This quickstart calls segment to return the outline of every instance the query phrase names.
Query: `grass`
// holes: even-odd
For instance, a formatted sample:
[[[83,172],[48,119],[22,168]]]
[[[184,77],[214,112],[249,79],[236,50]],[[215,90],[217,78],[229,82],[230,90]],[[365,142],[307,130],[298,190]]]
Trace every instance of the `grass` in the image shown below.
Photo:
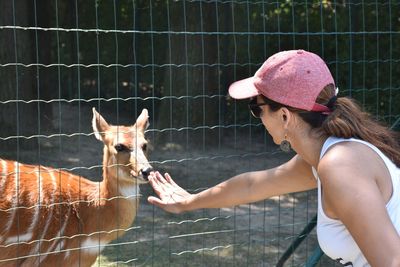
[[[203,210],[176,215],[169,214],[144,203],[134,224],[136,229],[130,230],[122,237],[108,245],[104,250],[93,266],[151,266],[155,267],[162,266],[274,266],[282,254],[307,223],[306,211],[298,206],[293,214],[293,200],[290,196],[286,198],[278,198],[250,205],[245,205],[234,208],[226,209]],[[303,244],[289,261],[290,266],[299,266],[306,261],[307,256],[316,245],[315,234]],[[299,195],[295,197],[304,200],[308,195]],[[279,205],[280,211],[276,213]]]

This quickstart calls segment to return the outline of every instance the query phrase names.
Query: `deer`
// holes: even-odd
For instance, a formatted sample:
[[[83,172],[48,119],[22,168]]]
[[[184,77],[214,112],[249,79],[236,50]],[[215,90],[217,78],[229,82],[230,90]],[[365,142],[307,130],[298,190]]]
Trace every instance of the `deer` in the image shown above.
[[[139,185],[147,183],[152,167],[147,158],[147,141],[145,137],[145,131],[149,125],[148,111],[144,108],[133,126],[114,126],[110,124],[93,108],[92,126],[95,137],[103,143],[102,181],[96,182],[64,170],[37,165],[30,165],[10,160],[0,159],[0,266],[91,266],[99,255],[106,244],[122,236],[133,223],[137,213],[139,201]]]

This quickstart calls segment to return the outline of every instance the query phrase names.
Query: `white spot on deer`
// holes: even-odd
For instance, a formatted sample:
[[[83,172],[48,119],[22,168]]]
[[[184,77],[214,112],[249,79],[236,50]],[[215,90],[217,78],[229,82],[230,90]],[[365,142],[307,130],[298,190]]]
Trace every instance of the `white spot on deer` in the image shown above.
[[[71,206],[68,211],[68,216],[66,216],[64,223],[62,227],[56,236],[58,237],[60,237],[54,241],[54,242],[49,248],[47,251],[47,253],[48,253],[52,252],[55,248],[59,240],[61,239],[58,239],[61,238],[64,236],[64,232],[68,224],[68,220],[71,212]],[[62,240],[60,244],[59,249],[60,250],[64,249],[65,244],[65,240]],[[68,250],[65,254],[65,260],[68,256],[69,257],[70,252]]]
[[[35,168],[33,172],[35,175],[37,179],[39,186],[39,196],[40,198],[39,203],[36,203],[34,214],[32,221],[27,231],[29,233],[31,233],[38,229],[35,229],[39,221],[40,215],[40,205],[43,199],[43,190],[41,181],[40,168]],[[36,192],[32,192],[34,191],[30,192],[31,198],[34,199],[34,197],[36,194]]]
[[[135,184],[129,185],[124,184],[119,186],[119,191],[121,195],[122,196],[130,200],[136,200],[136,199],[139,195],[140,192],[139,187],[139,186]]]
[[[44,167],[46,171],[47,170],[48,171],[51,177],[53,188],[53,192],[55,192],[57,188],[57,182],[55,174],[56,171],[58,174],[58,171],[54,169],[50,169],[46,167]]]
[[[3,160],[1,160],[1,168],[2,170],[0,174],[0,195],[2,195],[4,190],[5,190],[5,184],[7,180],[6,178],[7,178],[8,171],[7,166],[7,162]],[[0,243],[3,239],[3,238],[0,234]],[[1,234],[1,230],[0,232]]]
[[[124,171],[120,168],[118,168],[117,171],[117,179],[120,178],[121,178],[121,179],[126,177],[126,175]]]
[[[57,250],[60,251],[64,248],[65,244],[65,240],[63,240],[59,243],[58,248]]]
[[[52,194],[51,193],[52,198],[50,202],[47,203],[55,203],[54,194],[55,196],[57,186],[56,181],[55,175],[54,174],[54,170],[49,169],[45,167],[43,167],[45,171],[47,171],[49,174],[50,175],[53,187]],[[53,205],[50,209],[50,211],[47,215],[46,225],[45,226],[40,237],[40,239],[44,239],[45,236],[48,230],[52,220],[54,208],[54,206]],[[58,242],[58,240],[55,240],[48,250],[47,250],[45,255],[43,256],[45,257],[41,257],[40,262],[41,262],[47,257],[48,253],[52,252],[55,246]],[[35,225],[32,222],[31,226]],[[40,191],[43,192],[43,190]]]
[[[7,178],[6,180],[7,173],[8,169],[7,171],[7,165],[6,161],[2,160],[1,161],[2,169],[1,176],[3,177],[0,177],[0,195],[4,190],[5,185]]]
[[[60,242],[59,241],[59,239],[55,239],[53,243],[47,250],[45,253],[43,253],[44,256],[40,258],[39,264],[40,263],[45,260],[48,255],[53,254],[57,251],[61,251],[63,248],[65,244],[65,242],[64,240]],[[61,244],[58,247],[58,249],[56,249],[56,246],[59,242]]]
[[[67,250],[65,253],[64,260],[66,260],[70,255],[70,250]]]
[[[28,233],[24,234],[16,236],[8,237],[5,242],[6,245],[14,244],[18,242],[18,243],[23,242],[27,242],[31,240],[32,238],[32,233]]]
[[[86,251],[91,254],[100,254],[103,249],[104,249],[104,245],[107,243],[95,238],[91,238],[89,237],[82,243],[81,248],[82,249]]]
[[[16,214],[17,204],[18,201],[17,200],[19,192],[19,164],[20,163],[16,162],[14,164],[14,180],[15,192],[12,192],[15,194],[10,194],[11,196],[11,200],[13,203],[11,209],[11,215],[9,218],[9,220],[5,228],[5,232],[8,232],[11,228],[13,224],[14,219]]]

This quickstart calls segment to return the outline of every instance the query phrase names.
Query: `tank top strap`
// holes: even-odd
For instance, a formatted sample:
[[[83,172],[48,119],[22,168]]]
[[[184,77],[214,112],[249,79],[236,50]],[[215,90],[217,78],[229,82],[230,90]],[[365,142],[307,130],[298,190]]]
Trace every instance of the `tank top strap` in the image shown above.
[[[387,167],[391,177],[393,189],[393,196],[400,199],[400,168],[399,168],[380,150],[372,144],[363,140],[352,138],[347,139],[345,138],[329,137],[325,142],[321,150],[320,157],[321,158],[322,158],[329,148],[334,145],[341,142],[356,142],[361,143],[367,146],[377,153],[379,156],[384,162],[386,166]],[[314,175],[315,175],[314,171],[316,170],[313,171]]]
[[[389,168],[393,167],[397,168],[397,166],[380,150],[372,144],[366,141],[354,138],[347,138],[349,139],[343,138],[333,137],[329,137],[325,142],[321,150],[320,156],[320,160],[321,159],[330,147],[338,143],[343,142],[356,142],[361,143],[369,147],[377,153],[382,159],[388,167]]]
[[[320,159],[321,159],[330,147],[338,143],[346,141],[351,141],[355,139],[349,139],[333,137],[329,137],[324,143],[320,153]]]

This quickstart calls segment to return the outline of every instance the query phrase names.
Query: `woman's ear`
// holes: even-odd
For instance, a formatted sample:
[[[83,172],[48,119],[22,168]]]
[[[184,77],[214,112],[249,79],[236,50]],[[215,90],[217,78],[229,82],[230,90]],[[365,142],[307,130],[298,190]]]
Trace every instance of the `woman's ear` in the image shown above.
[[[282,107],[280,113],[281,111],[280,117],[281,115],[281,120],[285,128],[287,128],[288,125],[290,120],[291,120],[292,116],[291,112],[287,109],[288,108]]]

